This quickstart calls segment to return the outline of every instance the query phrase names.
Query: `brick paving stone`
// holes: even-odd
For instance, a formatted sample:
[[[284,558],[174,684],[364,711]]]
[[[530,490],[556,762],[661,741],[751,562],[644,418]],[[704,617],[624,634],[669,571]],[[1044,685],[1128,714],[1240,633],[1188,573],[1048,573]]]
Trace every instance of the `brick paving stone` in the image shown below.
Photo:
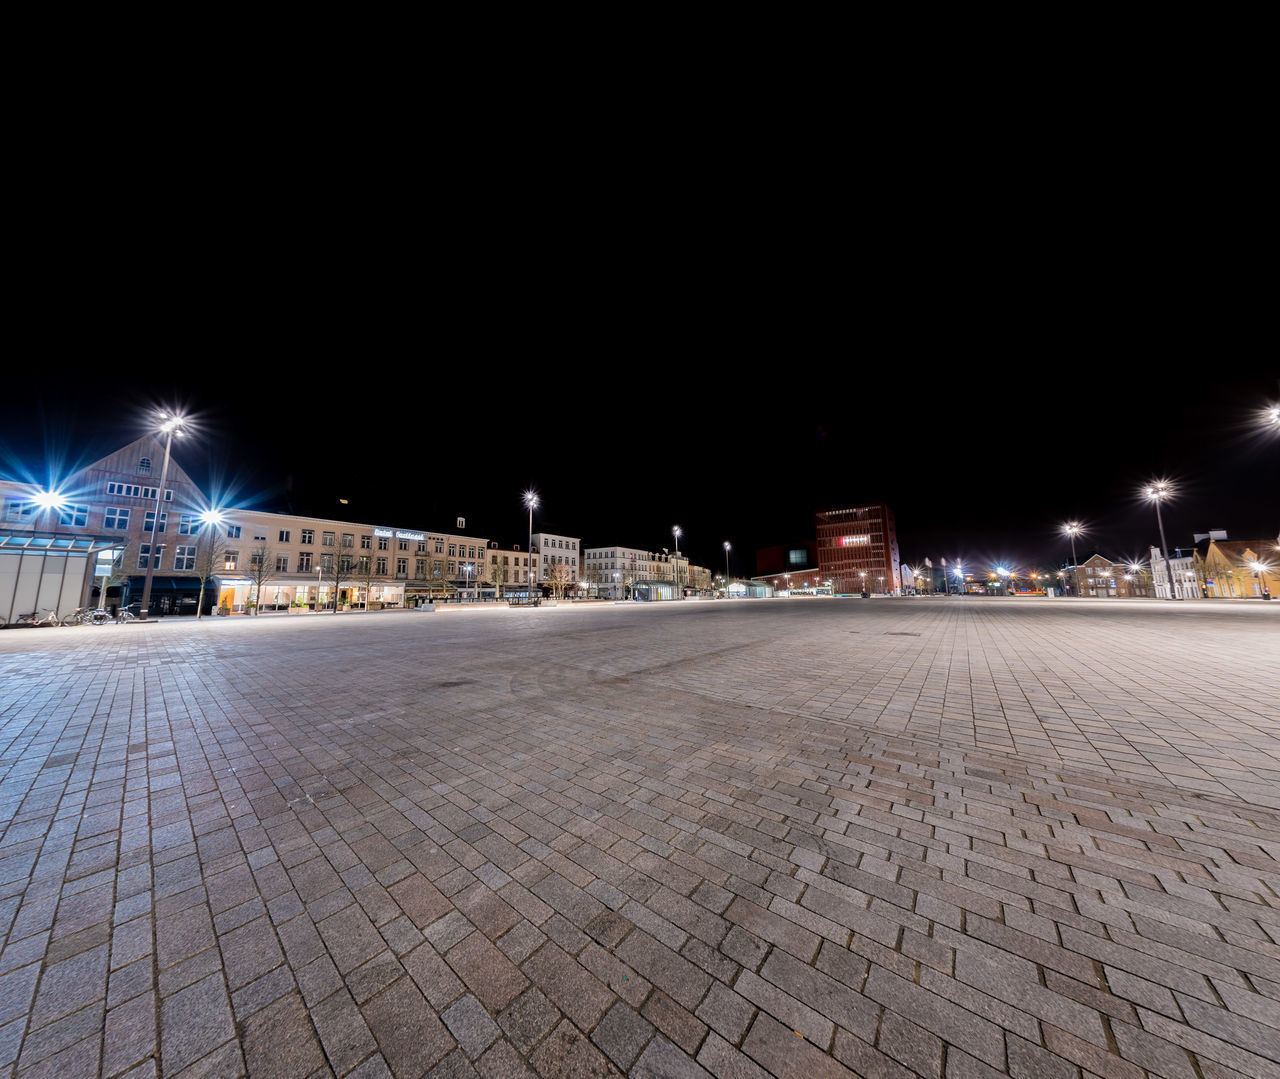
[[[1059,1077],[1196,1075],[1201,1079],[1280,1076],[1280,905],[1274,898],[1280,847],[1280,636],[1271,604],[1033,601],[968,598],[451,611],[430,621],[402,611],[356,619],[302,617],[160,622],[114,638],[66,630],[0,636],[0,1072],[22,1062],[19,1076],[291,1074],[513,1074],[619,1068],[591,1037],[628,1017],[659,1029],[626,1067],[703,1068],[716,1075],[838,1074]],[[507,1034],[469,1058],[437,1017],[467,998]],[[520,967],[534,968],[566,1012],[531,987]],[[420,1018],[429,1052],[395,1032]],[[802,1020],[830,1055],[777,1019]],[[436,687],[444,668],[466,681],[458,689]],[[286,1045],[267,1035],[306,1020]],[[540,673],[512,682],[513,662]]]
[[[592,1032],[591,1039],[612,1061],[618,1068],[625,1072],[630,1068],[654,1034],[654,1026],[634,1011],[629,1005],[621,1001],[613,1006]]]
[[[455,1042],[410,978],[404,977],[363,1006],[361,1011],[382,1055],[395,1075],[421,1075],[454,1048]]]
[[[475,997],[467,994],[442,1014],[441,1018],[466,1055],[474,1061],[501,1033],[498,1026]]]

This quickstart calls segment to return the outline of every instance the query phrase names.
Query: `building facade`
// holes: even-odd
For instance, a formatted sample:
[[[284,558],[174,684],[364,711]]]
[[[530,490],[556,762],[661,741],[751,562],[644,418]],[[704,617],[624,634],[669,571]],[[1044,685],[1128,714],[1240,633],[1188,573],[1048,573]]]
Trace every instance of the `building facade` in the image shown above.
[[[1149,550],[1149,563],[1154,593],[1158,598],[1170,599],[1169,570],[1173,577],[1173,597],[1179,599],[1202,599],[1201,576],[1195,550],[1188,551],[1178,548],[1170,552],[1167,569],[1164,557],[1158,548],[1151,546]]]
[[[554,567],[564,565],[568,571],[567,587],[573,587],[580,578],[580,538],[540,532],[536,532],[531,537],[532,550],[538,554],[537,580],[540,584],[547,585]]]
[[[898,589],[900,561],[894,513],[883,503],[848,507],[818,512],[815,519],[818,575],[823,582],[830,581],[832,590],[838,593],[851,593],[865,590],[879,593]]]
[[[1205,590],[1211,598],[1271,598],[1280,587],[1280,538],[1271,540],[1233,541],[1215,538],[1209,542],[1202,570]]]
[[[148,565],[152,569],[151,615],[195,613],[204,578],[204,610],[311,609],[338,606],[400,606],[479,584],[487,565],[488,539],[387,524],[360,523],[251,510],[225,511],[217,524],[201,520],[212,504],[175,459],[170,459],[162,486],[164,443],[148,434],[66,478],[59,507],[45,505],[35,484],[0,481],[0,549],[23,553],[13,572],[30,579],[30,546],[44,542],[76,551],[90,544],[96,564],[83,566],[83,583],[69,588],[67,566],[59,570],[58,613],[62,616],[81,605],[125,606],[140,598]],[[12,607],[30,593],[25,585],[4,586],[8,555],[0,567],[0,588]],[[47,581],[36,588],[39,598],[54,595]]]

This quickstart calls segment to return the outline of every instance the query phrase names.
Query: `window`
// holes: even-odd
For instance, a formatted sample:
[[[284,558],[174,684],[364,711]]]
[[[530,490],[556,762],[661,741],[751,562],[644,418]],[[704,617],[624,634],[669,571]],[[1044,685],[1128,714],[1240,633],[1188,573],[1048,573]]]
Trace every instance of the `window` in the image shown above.
[[[467,557],[473,560],[476,556],[476,549],[474,545],[469,545]]]
[[[139,545],[138,564],[138,569],[147,569],[147,561],[151,551],[151,544],[144,543]],[[161,564],[164,548],[164,544],[157,544],[155,554],[152,563],[152,569],[159,569]]]
[[[377,550],[384,551],[388,550],[388,538],[384,536],[380,536],[378,539],[378,545]]]
[[[354,534],[348,534],[344,533],[342,539],[342,547],[348,549],[354,549]]]
[[[239,555],[238,550],[226,550],[224,556],[224,564],[223,568],[226,570],[236,570],[238,565]]]
[[[122,530],[127,531],[129,527],[130,512],[129,508],[107,507],[104,513],[103,527],[108,530]]]
[[[434,545],[434,553],[439,554],[443,554],[444,552],[443,540],[435,540]]]
[[[228,525],[226,531],[227,538],[232,539],[241,539],[241,526],[233,525]]]
[[[360,545],[362,550],[368,550],[372,549],[372,536],[365,534],[361,534],[361,543]]]
[[[403,576],[407,575],[407,558],[397,558],[397,576]]]
[[[300,543],[302,544],[309,545],[314,543],[314,530],[310,529],[300,529]]]
[[[109,494],[118,495],[129,497],[141,497],[141,489],[138,485],[128,484],[113,481],[107,484],[107,490]]]
[[[426,559],[416,559],[415,566],[415,572],[416,578],[420,580],[425,578],[426,572]]]
[[[310,572],[312,568],[312,552],[301,552],[298,557],[297,568],[297,572]]]
[[[59,518],[61,525],[69,527],[86,527],[89,510],[88,506],[64,506],[59,513]]]
[[[341,572],[348,574],[352,571],[352,556],[344,553],[340,557],[339,563]]]
[[[386,575],[387,571],[387,559],[384,557],[378,557],[376,561],[376,573],[379,575]]]
[[[264,552],[259,549],[251,550],[250,563],[250,567],[255,569],[261,566]]]
[[[197,516],[189,514],[180,514],[179,531],[179,535],[198,536],[201,522]]]
[[[144,523],[144,532],[149,535],[152,531],[156,515],[154,510],[150,510],[146,512]],[[167,513],[161,512],[159,519],[159,526],[154,530],[159,534],[165,533],[167,522]]]
[[[278,542],[283,543],[287,543],[291,542],[291,531],[287,529],[280,529],[278,532]]]
[[[447,570],[449,575],[452,576],[455,574],[456,570],[455,562],[451,560],[447,564]]]
[[[326,531],[322,533],[322,546],[331,547],[335,546],[335,540],[336,536],[334,532]]]
[[[426,545],[425,541],[418,541],[416,550],[418,554],[426,554]]]
[[[139,460],[137,471],[141,474],[150,474],[151,468],[151,459],[148,457],[144,457]]]
[[[9,522],[17,522],[33,515],[36,509],[36,504],[14,499],[6,500],[5,511],[5,520]]]
[[[173,569],[177,571],[191,571],[195,569],[196,545],[178,545],[175,550]]]
[[[332,553],[326,552],[321,552],[320,571],[323,575],[333,574],[333,557]]]
[[[278,554],[275,560],[275,571],[281,573],[288,573],[288,554]]]

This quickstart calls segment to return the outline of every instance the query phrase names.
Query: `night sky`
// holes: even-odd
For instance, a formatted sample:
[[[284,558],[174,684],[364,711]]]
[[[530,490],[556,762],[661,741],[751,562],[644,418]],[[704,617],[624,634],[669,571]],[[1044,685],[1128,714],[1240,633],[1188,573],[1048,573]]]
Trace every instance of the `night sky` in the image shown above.
[[[531,486],[542,500],[533,528],[580,536],[584,544],[671,548],[671,525],[683,528],[682,550],[715,569],[723,567],[723,540],[733,543],[732,572],[753,573],[756,548],[812,538],[814,509],[885,500],[895,510],[903,560],[959,558],[974,569],[999,563],[1028,570],[1068,558],[1060,522],[1076,517],[1089,527],[1079,556],[1098,550],[1110,557],[1141,555],[1157,537],[1154,510],[1137,495],[1145,479],[1167,476],[1179,489],[1164,521],[1170,545],[1190,544],[1192,532],[1224,527],[1233,539],[1275,535],[1280,524],[1280,436],[1263,434],[1255,423],[1257,408],[1280,395],[1274,376],[1225,373],[1186,389],[1183,376],[1158,383],[1099,371],[1074,379],[1046,368],[1024,378],[1012,370],[975,375],[895,372],[850,343],[842,360],[820,358],[752,370],[726,360],[726,381],[713,369],[633,359],[643,376],[622,378],[628,364],[564,350],[565,389],[535,403],[504,392],[497,403],[484,386],[510,379],[445,377],[429,364],[419,393],[390,374],[411,364],[371,362],[369,372],[347,384],[291,377],[287,363],[235,384],[198,386],[110,379],[34,380],[22,388],[24,406],[6,420],[0,447],[5,474],[41,473],[43,460],[85,464],[137,436],[149,402],[181,405],[198,424],[176,453],[195,479],[224,503],[446,532],[464,515],[468,532],[523,545],[527,523],[521,493]]]
[[[675,523],[693,560],[720,570],[727,539],[734,573],[754,573],[756,548],[814,538],[814,510],[884,500],[895,510],[902,556],[1029,569],[1070,558],[1060,525],[1077,518],[1089,528],[1079,555],[1140,556],[1157,537],[1154,512],[1138,492],[1154,476],[1177,485],[1165,522],[1171,547],[1215,527],[1235,538],[1274,537],[1280,526],[1280,436],[1259,429],[1261,409],[1280,399],[1269,276],[1254,269],[1258,210],[1269,198],[1258,139],[1230,139],[1218,116],[1144,118],[1140,140],[1120,118],[1079,129],[939,114],[911,137],[888,123],[843,147],[792,121],[739,118],[715,136],[691,123],[644,134],[557,128],[451,157],[369,139],[349,161],[318,135],[279,140],[263,131],[206,156],[195,142],[166,155],[167,169],[138,185],[127,171],[49,179],[37,239],[15,256],[0,442],[0,469],[11,476],[88,462],[137,437],[149,406],[183,407],[198,424],[178,454],[196,480],[223,503],[438,531],[465,517],[468,532],[523,544],[526,487],[540,494],[534,528],[580,536],[584,544],[669,548]]]

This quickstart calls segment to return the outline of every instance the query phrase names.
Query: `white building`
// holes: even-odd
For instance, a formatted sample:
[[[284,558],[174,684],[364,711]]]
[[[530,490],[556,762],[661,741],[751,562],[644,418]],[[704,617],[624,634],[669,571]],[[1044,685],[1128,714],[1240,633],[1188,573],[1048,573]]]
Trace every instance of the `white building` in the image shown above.
[[[1169,566],[1174,578],[1174,594],[1181,599],[1200,599],[1202,595],[1194,562],[1194,550],[1184,553],[1182,549],[1175,549],[1169,553]],[[1150,566],[1156,597],[1167,599],[1170,595],[1169,581],[1164,558],[1159,549],[1153,546],[1150,549]]]
[[[569,586],[576,584],[580,576],[580,538],[539,532],[531,535],[532,549],[538,556],[536,570],[539,583],[548,583],[548,576],[552,566],[563,564],[569,567]]]

